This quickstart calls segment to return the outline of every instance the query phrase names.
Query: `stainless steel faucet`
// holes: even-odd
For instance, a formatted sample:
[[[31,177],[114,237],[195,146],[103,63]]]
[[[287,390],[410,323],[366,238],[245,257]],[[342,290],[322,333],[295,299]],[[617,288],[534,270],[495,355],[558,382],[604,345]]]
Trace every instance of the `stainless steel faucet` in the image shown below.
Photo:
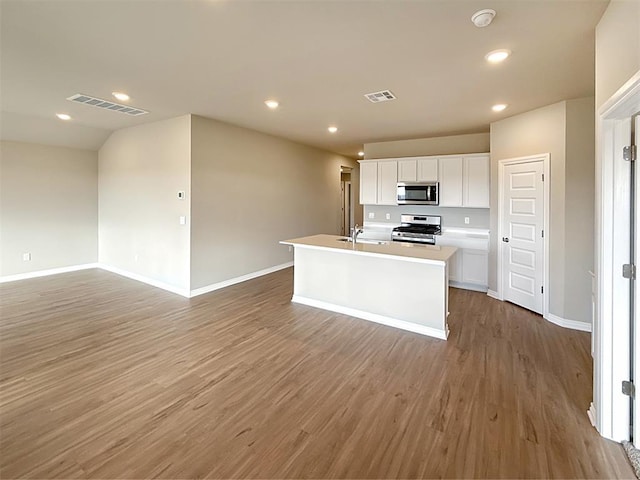
[[[357,241],[357,238],[359,234],[363,233],[363,229],[358,226],[360,225],[356,224],[354,228],[352,230],[352,237],[354,245]]]

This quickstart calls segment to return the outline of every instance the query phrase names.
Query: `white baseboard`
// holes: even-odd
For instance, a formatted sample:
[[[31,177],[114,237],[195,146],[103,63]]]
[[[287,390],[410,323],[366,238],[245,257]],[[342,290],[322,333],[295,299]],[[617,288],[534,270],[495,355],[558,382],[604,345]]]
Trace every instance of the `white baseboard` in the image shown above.
[[[190,291],[190,297],[194,297],[233,285],[281,270],[293,266],[293,262],[288,262],[283,264],[278,265],[254,272],[244,275],[220,282],[196,289]]]
[[[444,340],[447,340],[448,332],[429,327],[385,316],[359,310],[305,297],[297,295],[292,296],[292,302],[339,313],[385,325]]]
[[[469,290],[476,291],[484,293],[487,292],[487,287],[485,286],[474,284],[461,282],[450,280],[449,282],[449,286],[456,288],[464,289]]]
[[[190,297],[189,290],[172,285],[141,275],[112,266],[100,263],[98,267],[102,269],[130,279],[134,280],[159,288],[182,296],[188,298]]]
[[[562,327],[581,331],[590,332],[592,331],[592,327],[590,323],[567,319],[548,313],[544,318],[550,322]]]
[[[593,427],[597,429],[596,422],[596,410],[594,405],[592,401],[589,408],[587,411],[587,415]]]
[[[502,301],[502,300],[498,294],[498,292],[490,289],[487,290],[487,295],[492,298]]]
[[[46,276],[72,272],[82,270],[95,268],[99,268],[98,263],[91,263],[85,264],[57,268],[25,273],[4,276],[0,277],[0,283],[10,282]]]

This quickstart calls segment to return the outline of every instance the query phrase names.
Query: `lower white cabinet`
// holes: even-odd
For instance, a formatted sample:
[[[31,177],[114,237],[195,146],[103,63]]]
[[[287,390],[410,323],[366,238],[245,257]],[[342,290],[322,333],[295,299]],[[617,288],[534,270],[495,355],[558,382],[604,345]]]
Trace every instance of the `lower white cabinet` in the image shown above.
[[[456,253],[449,259],[449,278],[450,286],[461,288],[486,292],[488,287],[488,233],[480,234],[473,232],[465,233],[459,232],[455,235],[444,235],[436,237],[436,244],[443,246],[452,246],[458,249]]]
[[[461,255],[461,250],[458,250],[454,255],[450,257],[449,264],[449,278],[450,282],[457,282],[461,281],[462,277],[462,262],[460,261]]]
[[[488,285],[488,252],[480,250],[462,249],[462,277],[461,281],[466,284],[470,284],[479,285],[485,287]]]

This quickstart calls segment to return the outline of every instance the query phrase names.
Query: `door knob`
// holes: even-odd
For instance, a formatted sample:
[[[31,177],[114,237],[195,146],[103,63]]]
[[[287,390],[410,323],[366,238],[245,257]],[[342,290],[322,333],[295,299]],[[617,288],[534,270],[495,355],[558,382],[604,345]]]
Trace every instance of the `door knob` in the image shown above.
[[[503,237],[502,240],[503,242],[507,243],[509,242],[509,238],[507,237]]]

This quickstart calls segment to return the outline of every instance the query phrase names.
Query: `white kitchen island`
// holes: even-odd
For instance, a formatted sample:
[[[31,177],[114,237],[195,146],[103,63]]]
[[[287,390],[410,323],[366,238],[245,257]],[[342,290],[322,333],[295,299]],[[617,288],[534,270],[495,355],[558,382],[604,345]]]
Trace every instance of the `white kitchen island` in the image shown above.
[[[279,242],[294,247],[294,291],[291,301],[348,315],[406,330],[446,340],[449,330],[447,325],[448,305],[448,261],[456,251],[456,247],[421,245],[395,242],[380,244],[343,242],[341,237],[330,235],[316,235]]]

